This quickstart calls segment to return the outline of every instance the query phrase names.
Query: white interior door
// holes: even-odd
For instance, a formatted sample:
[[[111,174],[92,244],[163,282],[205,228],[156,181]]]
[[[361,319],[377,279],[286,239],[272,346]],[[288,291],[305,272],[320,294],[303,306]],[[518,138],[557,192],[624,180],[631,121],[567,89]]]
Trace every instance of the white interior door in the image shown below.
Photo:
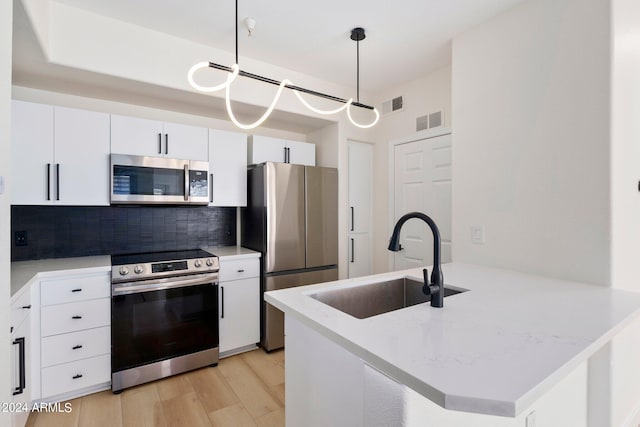
[[[348,264],[348,278],[357,277],[372,274],[371,226],[372,202],[372,146],[369,144],[349,141],[348,148],[349,176],[348,191],[349,204],[348,209],[348,253],[349,257]]]
[[[451,147],[451,134],[436,137],[395,146],[394,157],[394,222],[404,214],[415,211],[424,213],[433,219],[438,226],[441,237],[441,254],[443,263],[451,261],[451,196],[452,182]],[[394,270],[400,270],[433,264],[433,236],[427,224],[417,219],[411,219],[403,227],[400,241],[402,249],[394,255]]]

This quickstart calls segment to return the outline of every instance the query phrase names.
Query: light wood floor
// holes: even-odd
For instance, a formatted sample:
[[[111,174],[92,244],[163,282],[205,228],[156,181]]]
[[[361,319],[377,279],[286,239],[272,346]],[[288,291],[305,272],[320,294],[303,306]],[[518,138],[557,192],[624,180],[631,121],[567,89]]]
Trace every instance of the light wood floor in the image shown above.
[[[216,368],[209,367],[124,390],[120,395],[106,391],[71,400],[72,410],[68,413],[31,413],[26,427],[117,427],[121,426],[150,427],[175,426],[196,427],[201,426],[232,427],[257,426],[261,427],[284,426],[284,350],[267,354],[261,349],[222,359]]]

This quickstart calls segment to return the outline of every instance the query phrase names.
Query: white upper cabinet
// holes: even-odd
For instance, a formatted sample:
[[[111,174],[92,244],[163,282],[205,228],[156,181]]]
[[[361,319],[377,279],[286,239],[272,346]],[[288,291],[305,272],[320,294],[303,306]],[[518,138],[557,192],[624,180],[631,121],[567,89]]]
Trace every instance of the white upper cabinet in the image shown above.
[[[12,204],[104,205],[109,205],[109,114],[19,101],[12,101]]]
[[[298,164],[310,166],[315,166],[315,145],[310,143],[306,143],[256,135],[250,135],[248,138],[248,164],[257,164],[265,162],[276,162]]]
[[[247,200],[247,139],[245,134],[233,132],[210,129],[209,136],[210,192],[210,206],[246,206]]]
[[[11,179],[8,183],[11,187],[11,203],[17,205],[42,204],[52,204],[52,197],[51,180],[54,163],[53,159],[54,117],[53,106],[13,100],[12,104],[11,171]]]
[[[55,107],[54,156],[56,167],[56,203],[66,205],[109,205],[109,195],[110,191],[109,180],[109,114],[59,107]]]
[[[111,153],[146,156],[167,157],[182,159],[208,161],[208,132],[207,128],[198,127],[138,118],[126,116],[111,115]]]

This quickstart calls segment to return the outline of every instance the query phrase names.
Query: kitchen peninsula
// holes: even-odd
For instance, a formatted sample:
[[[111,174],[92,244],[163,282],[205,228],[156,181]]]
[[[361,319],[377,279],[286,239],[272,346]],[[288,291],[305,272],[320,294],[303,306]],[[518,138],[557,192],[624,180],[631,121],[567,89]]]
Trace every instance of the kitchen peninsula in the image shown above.
[[[423,270],[415,269],[265,293],[265,300],[286,313],[286,349],[287,425],[369,426],[373,425],[518,426],[530,425],[537,416],[538,425],[586,425],[588,414],[588,360],[640,313],[640,294],[573,282],[466,264],[443,264],[444,284],[470,290],[445,298],[443,309],[421,304],[359,320],[309,296],[326,290],[360,286],[407,276],[421,280]]]

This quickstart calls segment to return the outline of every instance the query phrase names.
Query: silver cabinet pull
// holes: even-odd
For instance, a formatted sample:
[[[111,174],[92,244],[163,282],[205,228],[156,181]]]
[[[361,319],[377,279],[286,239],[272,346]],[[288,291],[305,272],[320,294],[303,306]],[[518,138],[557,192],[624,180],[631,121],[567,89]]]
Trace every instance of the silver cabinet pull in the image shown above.
[[[212,204],[213,200],[213,174],[210,174],[210,201]]]
[[[184,187],[184,200],[188,202],[189,196],[189,168],[188,164],[184,164],[184,178],[185,182]]]

